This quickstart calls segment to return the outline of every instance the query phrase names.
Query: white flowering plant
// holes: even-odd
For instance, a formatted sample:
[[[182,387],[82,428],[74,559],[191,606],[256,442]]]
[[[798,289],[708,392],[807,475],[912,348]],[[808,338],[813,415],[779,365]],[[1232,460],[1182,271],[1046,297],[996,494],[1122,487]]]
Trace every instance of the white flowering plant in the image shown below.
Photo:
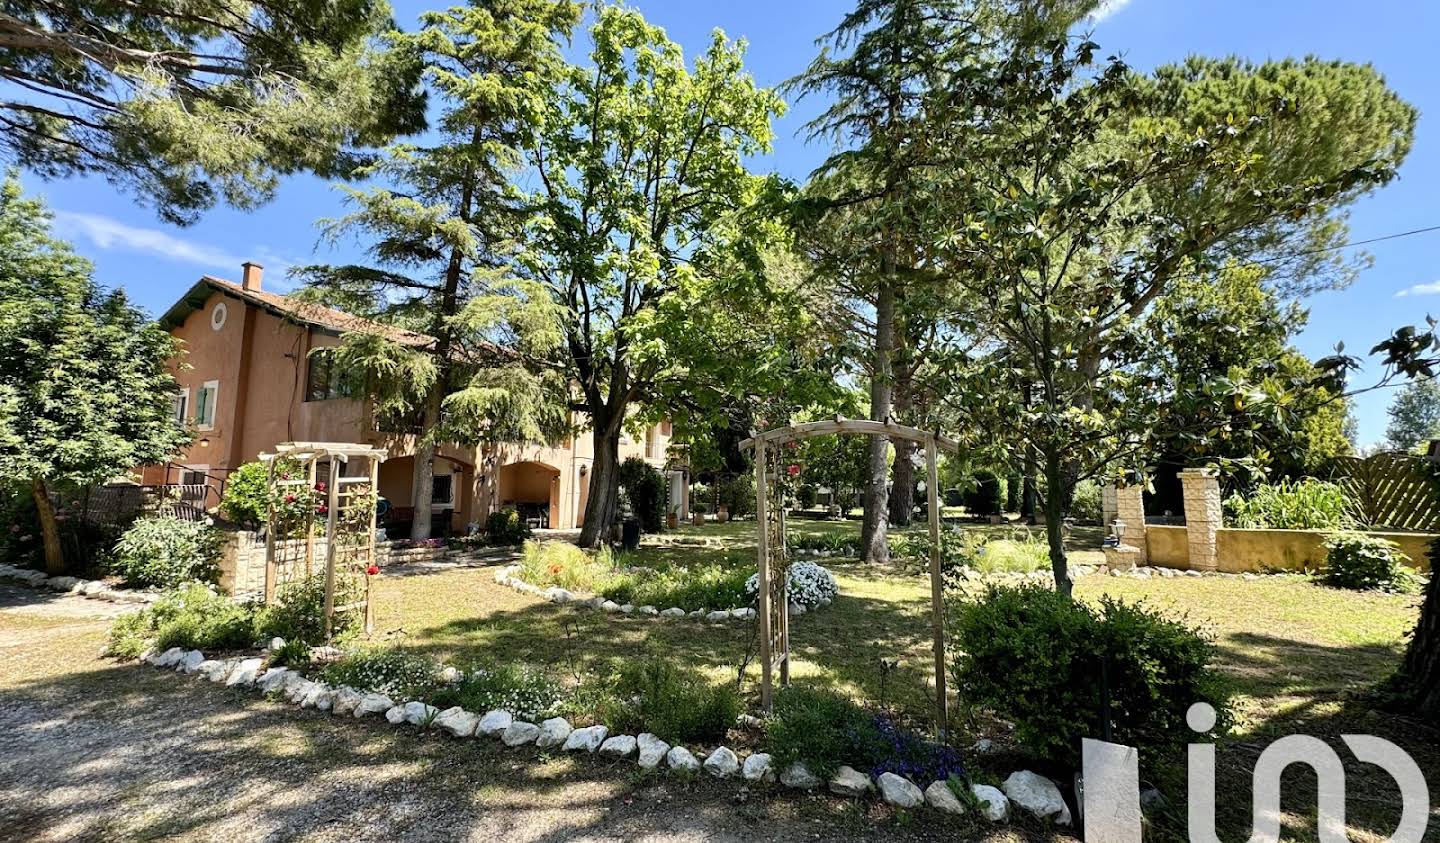
[[[826,568],[813,562],[803,561],[791,564],[788,573],[788,597],[790,603],[810,609],[825,605],[834,600],[838,593],[838,586],[832,573]],[[746,583],[746,595],[753,601],[758,593],[759,586],[758,573],[750,576]]]
[[[353,651],[325,668],[324,680],[332,686],[349,686],[358,690],[378,692],[398,700],[426,699],[444,684],[440,676],[441,665],[435,659],[422,655],[378,647]]]
[[[542,673],[513,665],[499,665],[476,669],[465,675],[459,682],[441,690],[432,697],[432,703],[441,709],[457,705],[475,712],[484,712],[495,709],[508,711],[518,719],[534,721],[555,715],[565,700],[562,687]]]

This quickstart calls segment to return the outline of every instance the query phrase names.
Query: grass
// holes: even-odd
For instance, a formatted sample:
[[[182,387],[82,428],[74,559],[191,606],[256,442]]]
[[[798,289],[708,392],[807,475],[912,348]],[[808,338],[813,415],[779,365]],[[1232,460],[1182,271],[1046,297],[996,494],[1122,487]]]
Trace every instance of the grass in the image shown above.
[[[1237,727],[1220,751],[1221,781],[1248,781],[1258,750],[1275,737],[1299,731],[1334,737],[1343,732],[1377,734],[1410,749],[1431,780],[1440,780],[1440,738],[1413,722],[1375,716],[1364,703],[1364,694],[1393,670],[1418,612],[1418,597],[1332,590],[1297,575],[1247,580],[1228,578],[1080,578],[1075,591],[1080,600],[1097,600],[1103,594],[1149,602],[1208,630],[1216,638],[1221,672],[1230,680]],[[448,659],[461,661],[484,653],[575,677],[608,671],[648,654],[661,654],[694,670],[700,682],[733,685],[743,675],[742,694],[753,704],[759,688],[752,625],[624,616],[553,605],[494,584],[489,571],[469,569],[417,577],[379,579],[377,589],[378,629],[396,644]],[[905,567],[828,559],[841,587],[833,606],[793,619],[791,679],[798,685],[828,688],[889,714],[912,729],[930,729],[932,664],[928,582]],[[755,546],[753,521],[682,528],[680,534],[722,538],[718,546],[643,546],[628,561],[658,569],[714,566],[748,572]],[[1352,771],[1352,820],[1358,840],[1383,839],[1398,812],[1391,784],[1373,768]],[[1298,839],[1314,839],[1313,782],[1301,782],[1291,789],[1312,808],[1288,806],[1287,833]],[[1183,756],[1165,770],[1143,772],[1161,784],[1174,806],[1184,806]],[[1248,819],[1248,791],[1227,793],[1220,811],[1221,825],[1238,831]],[[1099,528],[1077,528],[1071,536],[1073,563],[1099,560]],[[791,520],[791,533],[841,535],[859,531],[857,522]],[[1004,741],[990,720],[957,720],[959,741],[983,731]],[[996,538],[1024,540],[1013,526],[975,527]]]

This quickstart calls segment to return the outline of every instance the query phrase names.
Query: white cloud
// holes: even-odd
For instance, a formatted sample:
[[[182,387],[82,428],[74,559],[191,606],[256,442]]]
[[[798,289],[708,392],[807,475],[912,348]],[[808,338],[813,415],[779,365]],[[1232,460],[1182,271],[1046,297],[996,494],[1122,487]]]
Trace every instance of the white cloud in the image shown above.
[[[1440,280],[1427,283],[1417,284],[1399,291],[1395,293],[1395,297],[1430,295],[1440,294]]]
[[[1129,4],[1132,0],[1102,0],[1101,4],[1088,16],[1093,22],[1098,23],[1104,20],[1117,12]]]
[[[62,210],[56,210],[54,214],[57,230],[65,236],[84,238],[98,248],[106,250],[117,249],[154,255],[169,260],[228,271],[233,274],[239,271],[240,264],[252,258],[282,272],[294,263],[280,258],[267,249],[259,248],[253,257],[235,255],[220,247],[175,236],[161,230],[132,226],[102,215]]]

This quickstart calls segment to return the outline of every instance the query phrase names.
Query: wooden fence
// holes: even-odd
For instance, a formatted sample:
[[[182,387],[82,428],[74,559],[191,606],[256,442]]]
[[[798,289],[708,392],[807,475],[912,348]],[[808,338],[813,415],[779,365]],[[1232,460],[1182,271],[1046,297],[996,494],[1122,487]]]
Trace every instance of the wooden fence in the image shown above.
[[[1355,515],[1365,528],[1440,532],[1440,496],[1437,492],[1437,481],[1431,477],[1438,467],[1428,459],[1407,454],[1384,452],[1363,458],[1349,457],[1340,459],[1334,478],[1348,493],[1355,509]]]

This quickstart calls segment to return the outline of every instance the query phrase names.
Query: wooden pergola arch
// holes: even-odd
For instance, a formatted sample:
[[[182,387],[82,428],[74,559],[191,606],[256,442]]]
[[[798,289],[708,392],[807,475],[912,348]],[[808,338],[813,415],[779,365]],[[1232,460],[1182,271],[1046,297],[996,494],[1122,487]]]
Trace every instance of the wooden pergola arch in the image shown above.
[[[769,711],[773,701],[773,675],[778,667],[782,686],[789,683],[789,616],[785,582],[780,583],[777,601],[771,586],[772,558],[787,553],[783,500],[776,513],[778,548],[770,544],[767,463],[767,450],[818,436],[856,434],[906,440],[922,445],[925,449],[927,472],[926,488],[930,543],[931,606],[936,698],[937,732],[943,736],[949,721],[945,677],[943,590],[939,541],[940,519],[938,484],[938,450],[959,453],[958,443],[939,434],[887,421],[851,420],[838,416],[833,419],[779,427],[743,440],[739,446],[744,450],[754,449],[758,543],[760,648],[762,679],[762,706]]]

